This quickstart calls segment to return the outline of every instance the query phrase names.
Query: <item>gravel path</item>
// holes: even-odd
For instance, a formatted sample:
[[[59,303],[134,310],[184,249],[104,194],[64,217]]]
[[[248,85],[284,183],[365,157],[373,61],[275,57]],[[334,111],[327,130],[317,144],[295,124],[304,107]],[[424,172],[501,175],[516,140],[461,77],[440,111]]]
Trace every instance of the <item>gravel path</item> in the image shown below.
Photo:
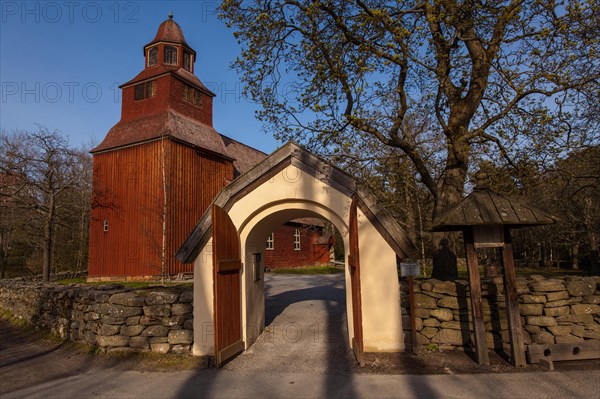
[[[332,275],[312,275],[306,276],[269,274],[265,276],[266,308],[266,330],[250,348],[226,365],[223,369],[232,371],[269,372],[276,370],[280,372],[329,373],[349,373],[355,370],[355,361],[348,343],[344,273]]]

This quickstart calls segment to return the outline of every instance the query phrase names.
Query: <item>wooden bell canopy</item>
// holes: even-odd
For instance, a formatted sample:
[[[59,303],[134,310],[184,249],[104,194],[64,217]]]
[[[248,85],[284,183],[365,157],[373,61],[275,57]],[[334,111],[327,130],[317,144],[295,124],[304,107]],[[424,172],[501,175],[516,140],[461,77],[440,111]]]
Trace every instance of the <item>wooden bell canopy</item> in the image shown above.
[[[509,228],[518,228],[551,224],[556,222],[557,218],[530,206],[518,199],[497,193],[489,188],[489,182],[485,173],[480,172],[476,174],[477,184],[473,192],[463,199],[456,205],[434,219],[432,231],[460,231],[477,226],[505,226]]]
[[[534,208],[517,199],[500,194],[490,189],[487,174],[480,172],[476,173],[477,184],[473,192],[463,199],[456,205],[434,218],[432,230],[437,232],[450,231],[463,231],[468,269],[477,363],[484,365],[490,364],[485,337],[485,330],[482,309],[481,287],[476,248],[501,247],[505,292],[511,348],[511,363],[516,366],[522,366],[526,364],[517,295],[514,259],[509,229],[551,224],[555,223],[557,218]]]

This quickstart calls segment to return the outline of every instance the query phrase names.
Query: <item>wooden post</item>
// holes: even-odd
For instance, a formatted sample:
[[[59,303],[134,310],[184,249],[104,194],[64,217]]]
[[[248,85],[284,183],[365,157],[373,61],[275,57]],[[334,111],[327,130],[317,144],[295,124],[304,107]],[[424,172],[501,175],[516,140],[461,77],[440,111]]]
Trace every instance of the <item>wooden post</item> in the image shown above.
[[[409,292],[410,312],[411,334],[411,348],[413,353],[417,353],[417,336],[415,314],[414,286],[413,276],[411,275],[407,277],[408,283]]]
[[[508,321],[511,350],[511,363],[515,366],[526,366],[526,361],[521,326],[520,312],[518,302],[516,284],[515,269],[513,251],[509,228],[505,226],[504,235],[504,243],[502,253],[502,261],[504,272],[504,283]]]
[[[478,364],[483,365],[489,365],[489,358],[485,334],[485,328],[482,309],[482,299],[480,278],[478,265],[477,254],[474,245],[472,228],[468,228],[463,231],[467,264],[469,277],[469,284],[473,323],[475,342],[475,351]]]

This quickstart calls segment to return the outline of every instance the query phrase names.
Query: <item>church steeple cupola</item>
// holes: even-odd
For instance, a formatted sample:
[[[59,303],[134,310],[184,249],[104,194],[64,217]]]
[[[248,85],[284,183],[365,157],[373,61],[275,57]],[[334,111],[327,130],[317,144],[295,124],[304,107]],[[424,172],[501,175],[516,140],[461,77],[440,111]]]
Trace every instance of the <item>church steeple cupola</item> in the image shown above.
[[[159,27],[155,37],[151,42],[144,46],[144,53],[146,61],[146,68],[149,68],[162,65],[167,66],[179,67],[193,73],[196,53],[186,42],[182,29],[173,19],[173,14],[169,12],[169,18],[162,23]]]
[[[173,19],[171,13],[168,19],[161,23],[153,40],[143,47],[145,63],[143,70],[134,78],[120,86],[123,91],[122,113],[121,120],[126,121],[154,115],[174,112],[194,119],[199,122],[212,127],[212,98],[216,95],[206,88],[194,73],[194,64],[196,57],[196,53],[186,42],[182,29]]]

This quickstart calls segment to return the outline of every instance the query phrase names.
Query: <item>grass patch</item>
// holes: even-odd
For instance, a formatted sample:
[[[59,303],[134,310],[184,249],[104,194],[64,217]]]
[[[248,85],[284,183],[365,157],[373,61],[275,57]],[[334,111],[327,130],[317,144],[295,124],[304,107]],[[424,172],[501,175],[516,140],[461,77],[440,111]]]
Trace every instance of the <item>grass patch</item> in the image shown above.
[[[78,284],[92,286],[97,286],[118,284],[119,285],[130,288],[146,288],[160,286],[193,285],[193,281],[192,280],[184,282],[172,282],[168,281],[164,282],[156,281],[143,281],[139,282],[133,281],[120,281],[92,282],[88,282],[83,278],[70,278],[56,281],[59,284],[65,285]]]
[[[584,276],[585,272],[582,270],[578,270],[559,268],[539,268],[519,267],[515,267],[516,275],[526,277],[534,274],[541,275],[548,278],[553,277],[557,277],[571,275],[580,275]]]
[[[541,275],[547,278],[566,276],[571,275],[585,275],[584,271],[578,270],[559,268],[539,268],[521,267],[517,266],[515,269],[516,276],[521,277],[527,277],[533,275]],[[467,267],[459,264],[458,269],[458,279],[468,279],[468,274]],[[483,266],[479,266],[480,277],[483,277],[485,272]],[[502,268],[498,267],[498,273],[499,277],[502,277]]]
[[[8,323],[15,328],[19,330],[21,336],[33,341],[42,340],[54,344],[61,344],[66,343],[64,339],[58,335],[51,332],[50,330],[36,327],[24,319],[18,317],[9,310],[0,308],[0,319]]]
[[[12,325],[19,328],[24,329],[29,329],[34,330],[33,326],[27,321],[16,316],[11,311],[6,309],[0,308],[0,319],[4,320],[8,322]]]
[[[540,275],[546,278],[553,278],[567,276],[584,276],[587,274],[582,270],[575,270],[566,268],[548,267],[534,267],[520,266],[518,263],[515,267],[515,272],[517,277],[527,277],[533,275]],[[468,280],[468,272],[465,258],[458,258],[457,263],[458,279],[464,280]],[[426,259],[426,261],[421,263],[421,268],[422,274],[418,277],[427,278],[431,278],[432,270],[432,259]],[[484,265],[480,263],[479,268],[480,276],[482,279],[485,275]],[[502,278],[502,267],[498,264],[497,267],[498,276]]]
[[[17,325],[17,324],[21,326],[28,324],[23,320],[19,319],[14,316],[12,312],[6,309],[0,308],[0,319],[4,320],[9,321],[14,324]]]
[[[56,281],[59,284],[65,285],[76,284],[89,284],[91,285],[95,283],[87,283],[85,278],[70,278],[68,279],[64,279]]]
[[[211,357],[183,355],[171,353],[165,355],[151,352],[106,352],[106,348],[102,348],[85,342],[73,342],[62,338],[46,329],[36,328],[24,320],[17,317],[8,310],[0,308],[0,320],[10,325],[10,335],[18,338],[9,338],[21,342],[35,342],[46,347],[51,351],[60,350],[65,358],[69,358],[76,353],[84,355],[82,362],[94,362],[94,367],[98,369],[106,369],[135,370],[144,372],[157,371],[163,371],[168,372],[211,368]],[[81,359],[81,356],[73,356],[77,359]]]
[[[543,276],[547,278],[578,275],[583,275],[583,272],[580,270],[552,268],[544,268],[515,266],[515,274],[519,277],[527,277],[535,274]],[[466,266],[462,266],[458,265],[458,278],[468,280],[469,278],[469,274]],[[484,266],[479,266],[479,275],[483,277],[485,274]],[[502,277],[502,268],[498,266],[498,277]]]
[[[271,273],[282,274],[306,275],[325,274],[334,274],[343,273],[345,269],[331,266],[306,266],[308,267],[286,268],[271,269]]]

